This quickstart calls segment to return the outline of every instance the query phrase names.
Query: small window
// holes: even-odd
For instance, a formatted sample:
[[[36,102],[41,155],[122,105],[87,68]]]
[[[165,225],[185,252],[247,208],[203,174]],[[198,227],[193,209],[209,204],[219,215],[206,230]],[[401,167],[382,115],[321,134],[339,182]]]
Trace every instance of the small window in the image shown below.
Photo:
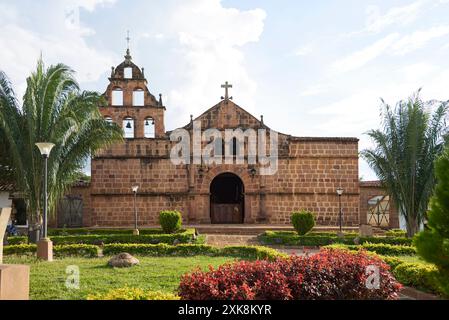
[[[106,122],[111,123],[113,122],[112,118],[110,116],[106,116],[104,119]]]
[[[132,79],[132,68],[130,67],[126,67],[128,68],[124,68],[124,78],[127,79]]]
[[[225,149],[223,141],[221,138],[215,138],[214,141],[214,156],[223,156],[225,153]]]
[[[134,120],[131,118],[128,117],[124,119],[123,122],[124,138],[134,138]]]
[[[154,119],[150,118],[146,118],[144,122],[144,137],[147,138],[155,138],[155,124]]]
[[[231,142],[231,152],[233,156],[237,156],[237,152],[238,144],[237,139],[238,138],[234,137]]]
[[[119,89],[113,89],[112,94],[112,105],[115,106],[123,106],[123,92],[122,90],[118,88]]]
[[[135,89],[137,90],[133,91],[133,106],[144,106],[144,91],[141,89]]]

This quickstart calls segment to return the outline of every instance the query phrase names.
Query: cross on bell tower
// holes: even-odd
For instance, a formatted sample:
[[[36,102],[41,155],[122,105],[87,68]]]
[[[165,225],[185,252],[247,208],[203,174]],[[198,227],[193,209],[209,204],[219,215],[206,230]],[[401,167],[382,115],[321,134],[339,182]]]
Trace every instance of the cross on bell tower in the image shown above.
[[[222,86],[220,87],[225,89],[225,94],[224,98],[222,95],[221,99],[227,101],[227,100],[231,100],[233,99],[232,95],[230,98],[228,94],[228,89],[231,88],[232,88],[232,84],[229,84],[227,80],[225,83],[226,84],[220,85]]]
[[[132,58],[130,54],[130,42],[131,38],[130,37],[130,33],[128,29],[127,33],[127,37],[125,38],[127,42],[127,48],[125,58],[127,61],[131,61]]]

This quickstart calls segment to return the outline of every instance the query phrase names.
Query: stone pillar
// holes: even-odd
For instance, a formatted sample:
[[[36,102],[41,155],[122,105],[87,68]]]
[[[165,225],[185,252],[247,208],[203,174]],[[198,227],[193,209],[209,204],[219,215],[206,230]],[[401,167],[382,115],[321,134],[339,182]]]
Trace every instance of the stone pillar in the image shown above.
[[[11,208],[2,208],[0,214],[0,264],[4,263],[3,262],[3,241],[7,225],[8,222],[11,214]]]
[[[2,208],[0,214],[0,300],[29,300],[29,266],[23,265],[6,265],[2,264],[3,260],[3,240],[6,228],[11,212],[11,208]]]
[[[53,261],[53,245],[52,241],[48,238],[44,238],[37,242],[37,257],[45,261],[49,261],[49,262]]]

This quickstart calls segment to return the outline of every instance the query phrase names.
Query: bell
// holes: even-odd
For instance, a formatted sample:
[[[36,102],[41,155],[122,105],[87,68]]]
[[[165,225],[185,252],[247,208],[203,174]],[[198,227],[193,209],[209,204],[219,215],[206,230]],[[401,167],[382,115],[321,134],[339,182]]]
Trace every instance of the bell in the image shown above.
[[[133,128],[132,127],[130,122],[127,122],[126,128],[129,129]]]
[[[148,120],[145,121],[145,126],[148,126],[149,124]]]

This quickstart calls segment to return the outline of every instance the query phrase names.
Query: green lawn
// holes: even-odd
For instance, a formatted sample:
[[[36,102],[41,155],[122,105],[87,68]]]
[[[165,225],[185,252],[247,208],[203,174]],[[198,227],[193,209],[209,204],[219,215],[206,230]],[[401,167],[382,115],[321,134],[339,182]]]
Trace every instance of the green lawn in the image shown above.
[[[210,265],[215,267],[234,260],[236,258],[199,256],[191,257],[137,257],[140,261],[140,265],[127,269],[110,268],[106,265],[109,258],[67,258],[50,262],[40,262],[33,258],[6,256],[3,263],[22,264],[27,264],[31,266],[30,285],[30,299],[34,300],[45,299],[69,299],[74,300],[85,299],[89,293],[106,292],[110,289],[128,286],[174,293],[178,286],[181,275],[192,270],[197,267],[206,268]],[[71,265],[78,265],[80,272],[80,289],[66,289],[65,282],[67,278],[66,267]]]

